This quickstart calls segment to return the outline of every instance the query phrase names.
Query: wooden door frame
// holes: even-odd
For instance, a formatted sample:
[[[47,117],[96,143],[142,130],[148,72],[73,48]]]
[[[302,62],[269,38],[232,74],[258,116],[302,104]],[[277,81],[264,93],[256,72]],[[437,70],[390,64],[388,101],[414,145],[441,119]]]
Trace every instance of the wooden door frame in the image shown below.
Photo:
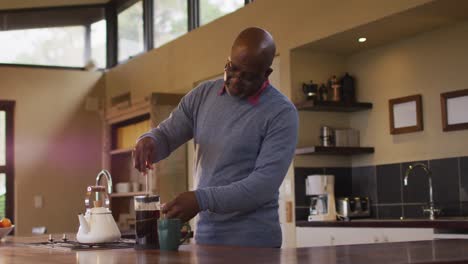
[[[6,165],[1,167],[3,168],[2,172],[6,173],[6,186],[7,190],[6,197],[6,215],[14,224],[14,159],[14,115],[15,101],[0,100],[0,111],[6,111]]]

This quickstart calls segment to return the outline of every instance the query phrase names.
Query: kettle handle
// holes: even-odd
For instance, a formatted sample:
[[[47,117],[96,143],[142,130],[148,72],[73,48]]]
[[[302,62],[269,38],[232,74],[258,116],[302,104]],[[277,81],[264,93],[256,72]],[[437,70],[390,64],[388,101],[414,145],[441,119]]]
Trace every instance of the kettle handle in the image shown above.
[[[111,174],[106,170],[104,169],[100,171],[96,177],[96,186],[99,186],[99,182],[101,178],[102,174],[103,175],[106,177],[107,183],[107,190],[108,194],[111,194],[112,192],[112,187],[113,183],[112,182],[112,178]]]
[[[100,205],[93,205],[97,207],[101,207],[103,205],[102,202],[104,202],[104,205],[108,208],[109,208],[110,202],[109,196],[107,194],[104,186],[88,186],[87,188],[87,192],[85,198],[85,206],[87,211],[91,209],[93,207],[90,202],[90,198],[94,192],[96,196],[94,202],[98,202],[99,201],[101,203],[95,203]],[[99,194],[100,192],[104,194],[104,201],[99,200]]]

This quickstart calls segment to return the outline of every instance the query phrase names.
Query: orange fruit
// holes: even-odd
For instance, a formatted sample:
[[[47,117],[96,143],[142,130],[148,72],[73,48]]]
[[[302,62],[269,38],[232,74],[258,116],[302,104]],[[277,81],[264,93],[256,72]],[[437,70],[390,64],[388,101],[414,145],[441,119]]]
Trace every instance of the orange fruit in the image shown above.
[[[3,228],[10,227],[12,226],[11,220],[7,218],[3,218],[0,222],[0,227],[5,227]]]

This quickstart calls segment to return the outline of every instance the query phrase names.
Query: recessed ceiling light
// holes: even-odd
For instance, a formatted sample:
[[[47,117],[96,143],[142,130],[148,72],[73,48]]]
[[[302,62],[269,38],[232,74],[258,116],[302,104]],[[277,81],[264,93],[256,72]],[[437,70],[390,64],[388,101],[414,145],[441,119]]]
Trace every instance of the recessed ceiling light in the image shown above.
[[[364,37],[361,37],[357,40],[361,43],[362,43],[366,41],[368,39]]]

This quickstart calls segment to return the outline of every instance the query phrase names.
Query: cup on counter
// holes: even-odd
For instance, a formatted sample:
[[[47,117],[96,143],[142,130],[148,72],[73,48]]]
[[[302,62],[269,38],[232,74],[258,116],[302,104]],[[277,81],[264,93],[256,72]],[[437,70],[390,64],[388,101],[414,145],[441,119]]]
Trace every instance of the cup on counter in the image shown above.
[[[182,223],[180,219],[172,219],[162,218],[158,220],[158,228],[159,242],[160,250],[177,251],[180,245],[186,241],[190,237],[191,229],[188,223]],[[186,227],[187,229],[186,235],[182,238],[181,237],[183,227]]]

